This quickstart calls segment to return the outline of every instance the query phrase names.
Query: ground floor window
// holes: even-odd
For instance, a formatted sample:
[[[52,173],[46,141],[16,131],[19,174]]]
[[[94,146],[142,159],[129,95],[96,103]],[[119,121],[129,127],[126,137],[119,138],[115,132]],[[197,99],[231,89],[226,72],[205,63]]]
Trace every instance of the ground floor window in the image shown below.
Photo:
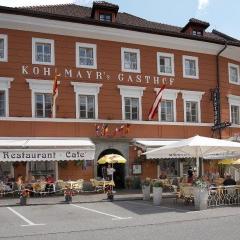
[[[160,178],[175,177],[179,175],[179,173],[178,160],[174,159],[162,159],[159,161],[160,169],[160,176],[159,176]]]
[[[8,176],[12,173],[11,172],[12,163],[8,162],[4,162],[0,163],[0,181],[3,180],[5,179],[3,178],[10,177]]]
[[[50,175],[54,175],[55,171],[55,162],[51,161],[38,161],[34,162],[29,162],[29,171],[33,176],[38,177]]]

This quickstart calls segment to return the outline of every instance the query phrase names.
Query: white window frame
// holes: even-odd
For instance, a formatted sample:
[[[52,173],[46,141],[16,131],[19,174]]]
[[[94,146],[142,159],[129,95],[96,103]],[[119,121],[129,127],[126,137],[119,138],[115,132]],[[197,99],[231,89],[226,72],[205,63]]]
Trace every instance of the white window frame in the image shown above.
[[[94,95],[95,97],[95,118],[93,119],[98,119],[98,95],[102,86],[102,84],[92,83],[75,82],[71,82],[71,84],[74,88],[75,96],[76,116],[76,120],[80,118],[80,110],[79,95]],[[88,120],[92,120],[90,119],[85,119]]]
[[[34,79],[26,79],[26,81],[29,85],[29,87],[31,91],[31,99],[32,117],[35,118],[36,116],[35,112],[36,112],[35,106],[36,104],[35,99],[35,94],[38,93],[51,93],[52,95],[53,89],[54,80],[50,80]],[[56,109],[52,109],[53,118],[57,117],[56,116]],[[58,86],[60,83],[60,81],[58,81]]]
[[[178,96],[178,94],[180,91],[181,90],[169,89],[164,89],[163,92],[162,96],[162,100],[172,100],[173,102],[173,122],[176,122],[177,117],[176,112],[177,114],[176,107],[176,100]],[[158,117],[159,121],[163,121],[161,119],[161,102],[158,107]],[[158,93],[160,89],[161,88],[155,88],[154,91],[155,91],[157,95]],[[164,122],[166,122],[165,120]]]
[[[5,116],[0,118],[10,117],[9,116],[9,88],[11,88],[11,83],[14,79],[15,78],[4,77],[0,77],[0,91],[4,91],[5,93]]]
[[[76,67],[79,68],[98,69],[97,68],[97,48],[96,44],[83,43],[77,42],[76,43]],[[88,65],[81,65],[79,59],[79,49],[80,47],[85,48],[92,48],[93,50],[93,64],[92,66]]]
[[[231,63],[228,63],[228,69],[229,83],[237,85],[240,85],[240,76],[239,65]],[[237,82],[235,82],[231,81],[230,74],[230,68],[233,67],[237,69]]]
[[[184,78],[199,79],[199,62],[198,57],[192,56],[183,55],[182,57],[183,71],[183,76]],[[196,65],[196,76],[190,75],[186,75],[185,70],[185,60],[194,60]]]
[[[188,91],[182,90],[181,93],[182,93],[182,97],[184,101],[184,122],[187,123],[192,123],[190,122],[185,121],[187,120],[186,107],[186,102],[188,101],[197,102],[198,110],[198,122],[195,123],[202,123],[201,122],[201,104],[202,96],[206,93],[204,92],[192,91]],[[196,122],[192,122],[194,123]]]
[[[120,90],[120,94],[122,98],[122,118],[123,120],[136,121],[141,121],[142,119],[142,101],[143,91],[147,88],[145,87],[131,86],[123,85],[119,85],[117,86]],[[139,100],[139,120],[130,120],[125,118],[125,100],[124,102],[125,97],[132,98],[138,98]]]
[[[4,41],[4,57],[2,58],[0,58],[0,62],[7,62],[8,60],[8,36],[5,34],[0,34],[0,39],[3,39]]]
[[[50,39],[40,38],[32,38],[32,64],[49,65],[55,65],[55,51],[54,40]],[[51,62],[40,62],[36,60],[36,43],[43,43],[50,44],[51,46]]]
[[[161,52],[157,52],[157,71],[158,75],[169,76],[175,76],[174,60],[174,54]],[[160,57],[166,57],[171,58],[171,61],[172,73],[167,73],[161,72],[160,63]]]
[[[229,118],[231,123],[232,121],[231,107],[232,105],[234,106],[238,106],[240,111],[240,96],[229,94],[226,96],[228,97],[229,107]],[[237,125],[239,124],[234,124],[233,122],[233,125]],[[240,120],[240,115],[239,118]]]
[[[122,72],[126,72],[141,73],[140,60],[140,49],[124,48],[122,46],[121,51],[121,68]],[[132,69],[125,69],[124,64],[125,66],[124,61],[124,54],[125,52],[136,53],[137,55],[137,68],[136,70]]]

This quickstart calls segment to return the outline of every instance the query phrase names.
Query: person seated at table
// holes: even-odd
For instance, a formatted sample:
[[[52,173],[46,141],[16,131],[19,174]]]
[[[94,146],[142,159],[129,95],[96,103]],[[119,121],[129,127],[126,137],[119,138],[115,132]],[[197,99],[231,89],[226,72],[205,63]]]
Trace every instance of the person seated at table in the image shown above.
[[[162,172],[161,171],[161,175],[160,173],[159,179],[166,179],[167,177],[166,173]]]
[[[53,192],[54,188],[53,187],[54,179],[52,175],[48,175],[46,179],[46,192]]]
[[[16,182],[18,190],[21,190],[23,185],[23,176],[21,175],[20,174],[17,178]]]
[[[223,185],[226,186],[232,185],[236,185],[236,181],[233,179],[232,179],[230,174],[228,174],[227,173],[226,178],[223,182]]]

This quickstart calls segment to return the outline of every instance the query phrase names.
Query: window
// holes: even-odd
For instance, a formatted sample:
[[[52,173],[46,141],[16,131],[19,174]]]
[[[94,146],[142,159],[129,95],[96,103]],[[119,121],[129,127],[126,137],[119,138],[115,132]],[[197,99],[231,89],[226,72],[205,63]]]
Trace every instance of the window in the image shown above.
[[[239,68],[239,66],[238,65],[229,63],[228,66],[229,78],[229,82],[233,84],[240,84]]]
[[[233,95],[229,94],[228,96],[229,108],[230,118],[230,122],[233,124],[235,124],[239,125],[240,123],[240,96]]]
[[[11,82],[15,79],[6,77],[0,77],[0,117],[8,117],[9,115],[9,89],[11,86]]]
[[[183,56],[183,77],[188,78],[193,78],[197,79],[199,78],[199,74],[198,59],[197,57],[187,56]]]
[[[33,175],[37,177],[44,176],[46,176],[50,174],[54,174],[55,172],[55,162],[51,161],[36,161],[34,162],[29,162],[29,169],[32,174]]]
[[[201,105],[200,103],[204,92],[190,91],[188,91],[182,90],[182,97],[184,101],[184,122],[195,123],[200,123],[201,121]]]
[[[99,18],[100,21],[111,22],[112,22],[112,14],[100,13]]]
[[[7,35],[1,34],[0,34],[0,61],[5,62],[9,61],[8,60],[8,42]]]
[[[54,41],[55,40],[36,38],[32,38],[32,63],[34,64],[53,65],[55,64]]]
[[[121,55],[122,71],[125,72],[134,72],[139,73],[141,72],[140,67],[140,51],[141,50],[137,49],[121,48]]]
[[[35,93],[35,117],[44,118],[52,117],[52,94],[48,93]]]
[[[5,117],[6,115],[6,96],[5,91],[0,91],[0,117]]]
[[[188,101],[186,101],[186,122],[198,122],[198,102]]]
[[[194,35],[201,36],[203,35],[203,32],[199,30],[193,30],[192,34]]]
[[[95,117],[95,96],[93,95],[79,95],[80,114],[80,118],[90,119],[94,119]]]
[[[87,68],[96,69],[97,67],[96,50],[96,45],[94,44],[80,43],[76,43],[76,67],[79,68]]]
[[[161,103],[161,121],[172,122],[174,121],[173,108],[173,100],[162,100]]]
[[[231,122],[234,124],[239,124],[240,123],[239,120],[239,106],[237,106],[231,105]]]
[[[74,91],[76,95],[76,118],[85,119],[98,119],[98,95],[102,84],[89,83],[71,82],[74,88]]]
[[[157,65],[158,73],[159,75],[174,76],[174,54],[171,54],[158,52],[157,55]]]
[[[178,94],[180,90],[172,89],[164,89],[163,91],[161,103],[159,105],[158,113],[158,117],[160,121],[169,122],[175,122],[176,120],[176,101]],[[160,89],[158,88],[153,89],[155,90],[155,91],[157,95]]]
[[[122,119],[125,120],[142,120],[142,111],[141,100],[145,87],[127,86],[122,85],[118,85],[118,87],[120,90],[120,94],[122,97]]]
[[[31,79],[27,79],[25,80],[29,83],[29,87],[32,92],[32,117],[43,118],[57,117],[56,116],[56,109],[52,109],[52,98],[53,84],[53,80],[49,80]],[[58,82],[59,86],[60,82]]]
[[[125,106],[125,119],[128,120],[139,120],[139,100],[138,98],[134,98],[126,97],[124,98]]]

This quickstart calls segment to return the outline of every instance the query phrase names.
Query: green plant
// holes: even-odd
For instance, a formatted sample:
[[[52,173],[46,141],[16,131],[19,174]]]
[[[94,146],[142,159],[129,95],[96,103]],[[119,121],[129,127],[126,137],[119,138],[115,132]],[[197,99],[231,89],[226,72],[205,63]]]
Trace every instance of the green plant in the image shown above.
[[[150,186],[151,182],[151,179],[150,178],[146,178],[146,179],[142,181],[142,186]]]
[[[153,183],[153,187],[159,187],[163,188],[164,186],[163,182],[158,180]]]
[[[202,189],[207,188],[208,185],[207,184],[202,178],[197,178],[197,179],[193,181],[193,186],[197,187]]]

